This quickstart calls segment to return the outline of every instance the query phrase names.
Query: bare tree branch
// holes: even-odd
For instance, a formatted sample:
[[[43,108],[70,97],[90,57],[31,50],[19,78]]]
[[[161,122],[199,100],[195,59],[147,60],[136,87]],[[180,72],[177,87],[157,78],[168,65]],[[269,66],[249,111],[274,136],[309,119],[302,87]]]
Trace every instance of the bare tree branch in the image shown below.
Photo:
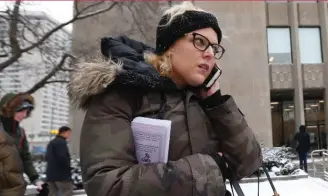
[[[0,51],[1,49],[0,53],[1,51],[0,58],[4,58],[9,56],[8,50],[7,52],[6,49],[10,46],[3,40],[0,40],[0,48],[1,46]],[[0,38],[1,39],[1,36]]]
[[[55,27],[51,30],[44,34],[39,40],[27,47],[22,49],[20,48],[19,43],[17,39],[17,23],[19,15],[19,9],[21,1],[22,0],[16,0],[15,6],[14,7],[12,19],[10,22],[10,40],[12,51],[12,56],[8,59],[3,62],[0,63],[0,71],[1,71],[15,62],[21,57],[23,53],[27,52],[39,46],[53,34],[59,30],[75,21],[80,20],[100,14],[108,11],[114,8],[118,3],[114,2],[109,6],[105,8],[88,13],[84,14],[85,11],[100,4],[100,2],[95,3],[88,6],[75,14],[72,19]]]
[[[139,22],[138,21],[138,20],[134,12],[130,6],[128,8],[130,11],[134,20],[137,24],[137,27],[140,32],[145,38],[147,41],[147,42],[151,41],[148,39],[148,37],[144,31],[143,30]]]
[[[79,12],[78,8],[78,4],[77,1],[74,1],[74,8],[75,12]]]
[[[29,13],[24,16],[22,0],[16,0],[13,8],[8,7],[8,10],[0,13],[0,23],[3,28],[2,21],[5,21],[7,31],[8,35],[0,40],[0,72],[5,71],[6,67],[17,65],[17,69],[27,69],[25,77],[31,79],[28,77],[38,78],[34,85],[25,92],[33,93],[48,84],[59,83],[67,83],[69,72],[74,70],[74,66],[68,63],[69,59],[75,60],[75,57],[69,54],[68,55],[72,41],[71,36],[60,31],[64,27],[76,21],[81,20],[107,12],[115,8],[122,10],[122,17],[124,20],[124,13],[131,13],[134,22],[131,22],[131,16],[125,18],[127,23],[124,30],[124,34],[133,36],[141,34],[148,42],[152,42],[153,38],[149,36],[149,31],[153,30],[155,26],[147,24],[155,18],[149,16],[156,15],[158,8],[158,4],[129,2],[109,2],[102,0],[91,3],[83,4],[79,4],[75,0],[73,9],[75,10],[72,18],[66,22],[59,24],[49,22],[38,16]],[[94,48],[88,45],[81,47],[76,52],[84,59],[89,59],[99,47]],[[122,33],[120,28],[113,29],[107,34],[117,34]],[[24,54],[24,66],[17,63]],[[25,55],[31,55],[32,61],[25,61]]]
[[[10,58],[4,63],[8,66],[17,60],[22,54],[20,51],[20,48],[19,43],[17,39],[17,30],[18,32],[17,23],[19,15],[19,9],[21,4],[21,0],[16,0],[12,14],[10,17],[9,33],[9,39],[11,47],[11,58]],[[1,68],[1,64],[3,64],[2,62],[0,65],[0,71],[2,71],[5,67],[2,70]]]
[[[67,58],[71,58],[74,59],[76,58],[72,55],[68,54],[64,54],[61,60],[47,75],[38,82],[31,88],[27,91],[25,92],[31,94],[35,92],[39,89],[43,87],[44,85],[48,83],[48,80],[56,74],[65,64]]]
[[[87,6],[83,8],[83,9],[79,11],[79,9],[77,5],[77,3],[75,3],[75,9],[76,13],[82,13],[87,11],[88,10],[98,6],[99,5],[100,5],[105,2],[105,0],[101,0],[101,1],[95,3]]]
[[[71,72],[75,70],[74,69],[68,68],[61,68],[61,71],[67,72]]]
[[[76,15],[76,19],[73,21],[78,20],[84,19],[86,18],[100,14],[108,11],[115,7],[118,3],[119,2],[113,2],[109,7],[99,10],[85,14],[84,15],[80,14]],[[87,6],[89,7],[93,7],[92,4],[91,6]]]
[[[66,80],[50,80],[52,81],[48,81],[44,84],[58,83],[67,83],[70,81]]]
[[[1,18],[7,21],[8,20],[10,19],[4,15],[0,15],[0,19]],[[5,12],[0,12],[3,13],[7,13]]]

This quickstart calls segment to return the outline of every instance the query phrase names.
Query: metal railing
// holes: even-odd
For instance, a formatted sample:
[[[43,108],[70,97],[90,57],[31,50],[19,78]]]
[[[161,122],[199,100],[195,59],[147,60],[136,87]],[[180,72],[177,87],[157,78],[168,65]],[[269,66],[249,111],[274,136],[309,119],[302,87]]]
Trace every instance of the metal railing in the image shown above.
[[[32,187],[34,188],[30,187],[27,187],[27,189],[24,196],[37,196],[39,192],[35,189],[37,188]],[[86,194],[84,189],[80,190],[76,190],[73,192],[73,196],[85,196]]]
[[[311,156],[313,167],[313,175],[315,178],[318,172],[319,174],[318,168],[317,170],[317,165],[319,165],[323,167],[323,171],[324,180],[328,181],[328,149],[323,149],[319,150],[315,150],[311,152]],[[315,154],[319,154],[322,153],[322,163],[316,163],[316,162],[313,155]],[[321,174],[321,171],[320,172]]]
[[[323,167],[324,171],[324,180],[328,181],[328,150],[324,152],[323,153],[323,157],[326,157],[324,159],[324,163],[323,165],[324,169]]]

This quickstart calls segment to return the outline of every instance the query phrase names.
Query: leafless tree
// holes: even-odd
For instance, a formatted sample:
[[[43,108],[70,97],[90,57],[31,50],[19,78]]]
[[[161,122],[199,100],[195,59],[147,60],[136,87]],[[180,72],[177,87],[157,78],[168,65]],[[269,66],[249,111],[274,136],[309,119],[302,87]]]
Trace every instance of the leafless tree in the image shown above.
[[[96,50],[90,47],[82,48],[77,52],[79,56],[75,57],[71,52],[71,44],[72,40],[70,36],[61,36],[66,33],[64,28],[68,25],[78,21],[90,18],[97,18],[99,15],[107,13],[114,9],[122,9],[122,14],[133,19],[133,22],[129,24],[129,30],[125,31],[125,35],[132,35],[141,34],[147,43],[154,43],[155,36],[149,36],[149,31],[155,32],[153,21],[154,17],[158,16],[158,9],[161,5],[151,2],[110,2],[103,0],[84,4],[84,2],[74,2],[74,10],[73,17],[66,22],[45,24],[45,20],[32,14],[25,12],[22,0],[16,0],[13,6],[8,8],[4,11],[0,11],[0,27],[6,31],[0,30],[0,72],[4,73],[8,68],[21,69],[27,70],[34,77],[26,76],[26,79],[35,78],[32,85],[27,90],[28,93],[33,93],[47,84],[56,83],[67,83],[68,73],[74,69],[74,59],[87,56],[90,51]],[[41,58],[39,63],[25,61],[27,58],[21,58],[29,55],[32,59],[37,52]],[[108,32],[109,35],[119,34],[121,32]]]
[[[74,56],[70,54],[70,39],[62,40],[57,37],[59,32],[63,31],[64,27],[77,21],[98,15],[109,11],[119,4],[118,2],[107,3],[105,4],[105,0],[95,2],[81,9],[77,6],[75,6],[73,17],[66,22],[57,24],[47,24],[39,18],[25,12],[24,13],[22,0],[16,0],[13,6],[8,6],[6,10],[0,12],[0,23],[2,31],[0,35],[0,72],[4,72],[6,68],[16,65],[17,69],[27,69],[32,72],[44,72],[42,73],[36,73],[41,76],[28,91],[30,93],[34,92],[45,85],[45,84],[57,82],[68,82],[57,78],[59,77],[54,77],[59,72],[66,72],[70,70],[69,68],[72,60],[74,60]],[[45,69],[41,69],[39,64],[28,65],[28,62],[24,62],[24,66],[17,66],[22,57],[26,55],[32,55],[36,52],[39,52],[43,61]],[[98,9],[92,9],[95,7],[100,7],[101,3],[105,5]]]

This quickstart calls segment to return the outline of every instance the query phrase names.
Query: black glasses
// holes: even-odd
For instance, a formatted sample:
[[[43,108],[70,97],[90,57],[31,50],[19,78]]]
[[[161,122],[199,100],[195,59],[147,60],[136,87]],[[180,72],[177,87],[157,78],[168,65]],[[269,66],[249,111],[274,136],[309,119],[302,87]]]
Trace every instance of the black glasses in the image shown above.
[[[200,34],[196,33],[192,33],[193,37],[193,44],[195,48],[203,52],[207,50],[210,45],[213,48],[214,56],[215,59],[221,59],[225,51],[225,49],[221,46],[218,44],[214,44],[210,43],[210,41],[204,36]]]

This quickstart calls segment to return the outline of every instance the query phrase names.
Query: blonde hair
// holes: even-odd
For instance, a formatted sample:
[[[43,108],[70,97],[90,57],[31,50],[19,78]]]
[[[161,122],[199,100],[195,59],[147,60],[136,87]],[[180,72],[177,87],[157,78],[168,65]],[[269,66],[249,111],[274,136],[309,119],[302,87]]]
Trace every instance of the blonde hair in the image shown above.
[[[168,51],[161,55],[158,55],[150,52],[144,53],[144,57],[146,62],[152,65],[155,69],[161,76],[169,77],[172,71],[171,56],[172,52],[170,51]]]
[[[169,50],[162,55],[157,55],[153,53],[149,53],[149,52],[144,54],[144,57],[147,63],[151,64],[160,74],[162,76],[170,76],[172,69],[171,59],[172,51]],[[162,26],[165,26],[171,24],[174,19],[179,16],[183,14],[187,11],[197,11],[206,12],[205,10],[195,7],[192,2],[188,1],[186,1],[179,4],[177,4],[171,7],[165,8],[162,16],[167,15],[168,19],[167,23]]]

